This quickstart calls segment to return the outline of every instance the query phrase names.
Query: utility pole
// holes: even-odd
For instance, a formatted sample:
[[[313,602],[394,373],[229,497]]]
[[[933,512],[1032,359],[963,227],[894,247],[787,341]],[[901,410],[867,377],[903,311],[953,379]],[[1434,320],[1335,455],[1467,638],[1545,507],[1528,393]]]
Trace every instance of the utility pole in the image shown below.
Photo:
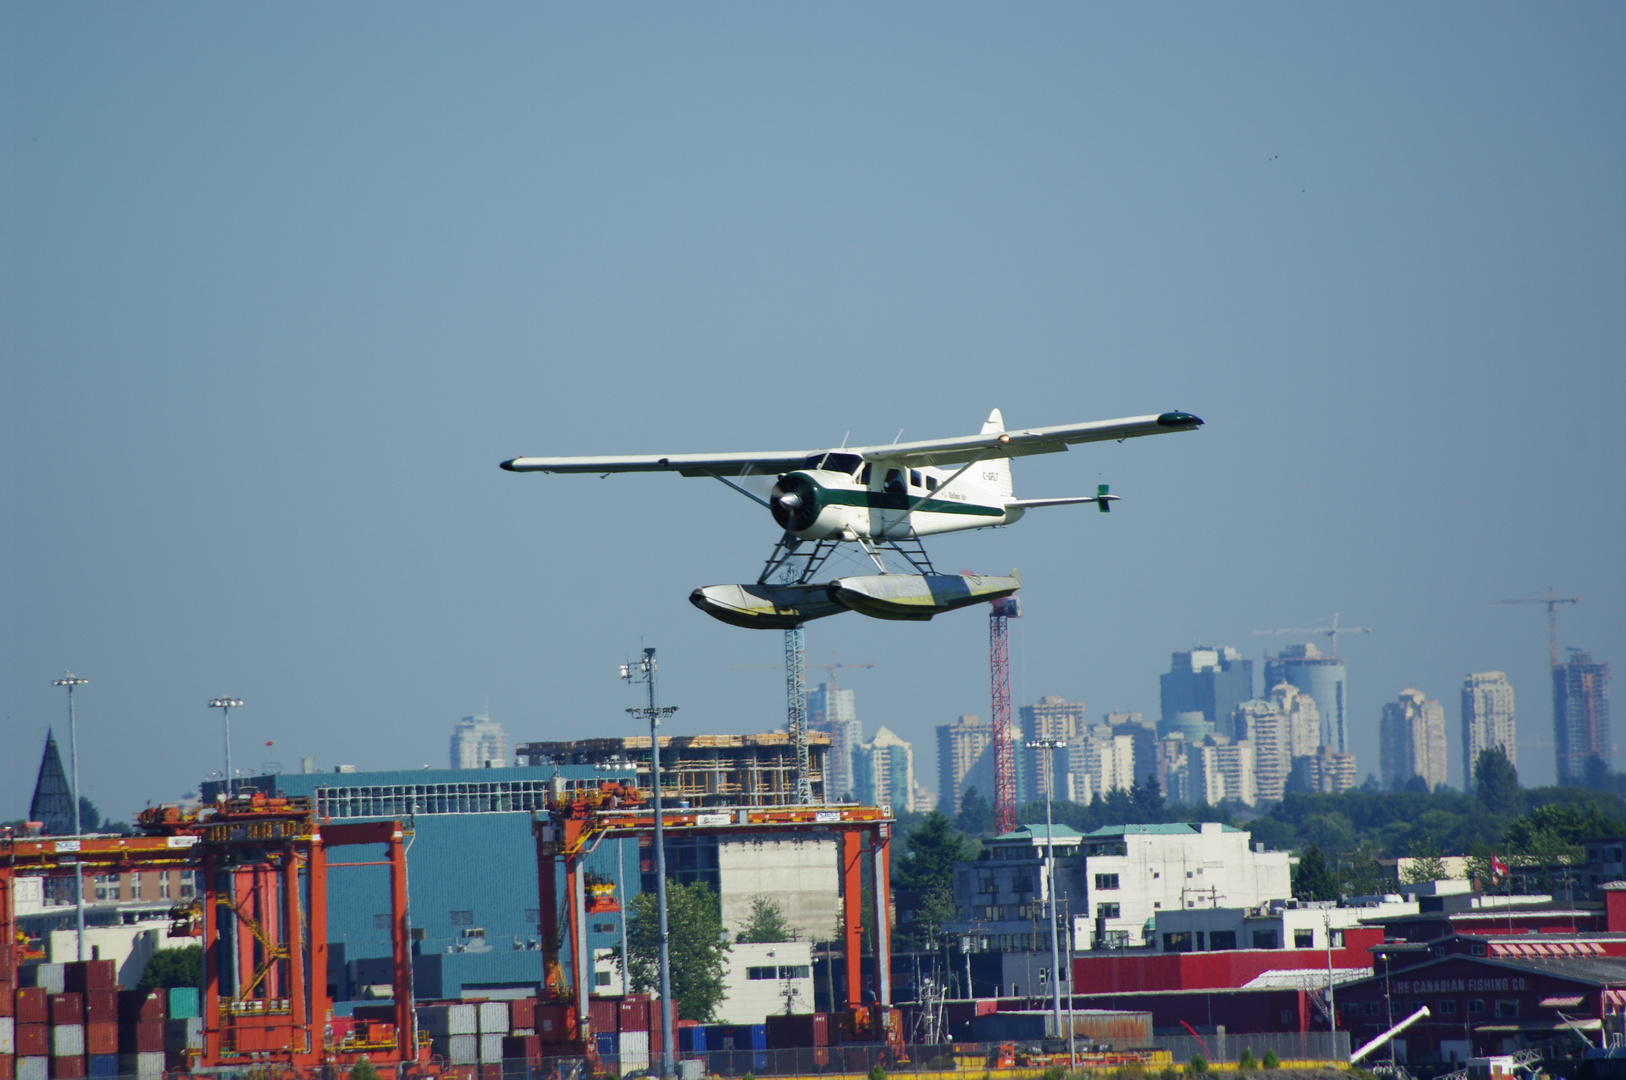
[[[226,793],[229,799],[234,790],[229,731],[229,715],[231,708],[245,706],[245,701],[233,697],[224,696],[211,699],[208,704],[211,708],[222,709],[224,724],[225,774]]]
[[[641,661],[621,666],[621,677],[631,684],[644,683],[648,690],[648,706],[642,709],[630,708],[626,710],[629,714],[649,719],[651,735],[651,779],[653,803],[660,975],[662,1050],[661,1076],[666,1080],[676,1076],[674,1037],[676,1025],[671,990],[669,939],[658,726],[660,720],[677,712],[677,707],[658,707],[656,703],[656,649],[645,647]]]
[[[1055,750],[1066,747],[1067,743],[1063,740],[1037,739],[1026,744],[1029,749],[1040,749],[1050,755],[1051,768],[1047,770],[1050,780],[1046,786],[1046,860],[1049,924],[1052,964],[1053,1031],[1059,1036],[1061,1025],[1060,989],[1062,978],[1058,933],[1055,861],[1053,834],[1052,809],[1054,782],[1053,754]]]
[[[53,686],[67,687],[70,724],[70,761],[72,792],[73,826],[76,849],[82,832],[81,807],[77,757],[76,722],[73,697],[75,687],[88,684],[89,680],[75,676],[70,670],[61,678],[53,681]],[[83,872],[75,857],[77,953],[77,960],[85,961],[85,917]]]

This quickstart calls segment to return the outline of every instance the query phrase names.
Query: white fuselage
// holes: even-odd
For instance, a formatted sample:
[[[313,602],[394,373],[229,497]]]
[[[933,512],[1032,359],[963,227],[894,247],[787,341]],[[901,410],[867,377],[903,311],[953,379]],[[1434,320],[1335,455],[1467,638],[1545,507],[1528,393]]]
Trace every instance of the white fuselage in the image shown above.
[[[1010,496],[983,485],[984,475],[975,464],[955,478],[956,469],[928,467],[911,468],[883,461],[863,462],[854,455],[832,452],[780,477],[769,500],[776,521],[794,535],[806,540],[894,540],[1011,524],[1024,514],[1022,506],[1008,506]],[[1001,461],[987,469],[987,479],[1008,488],[1008,462]]]

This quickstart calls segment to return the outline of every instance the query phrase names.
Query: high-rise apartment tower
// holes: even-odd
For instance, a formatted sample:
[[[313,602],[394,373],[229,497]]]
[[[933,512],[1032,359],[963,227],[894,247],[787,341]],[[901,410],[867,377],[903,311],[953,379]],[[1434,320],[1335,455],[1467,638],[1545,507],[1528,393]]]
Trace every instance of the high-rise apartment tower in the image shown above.
[[[1252,661],[1242,658],[1238,650],[1230,647],[1207,647],[1172,654],[1171,669],[1160,676],[1161,719],[1158,726],[1160,735],[1166,736],[1172,733],[1182,713],[1200,712],[1219,734],[1232,735],[1229,726],[1235,706],[1252,698]]]
[[[857,796],[858,782],[853,771],[853,756],[863,742],[861,725],[856,715],[854,690],[838,689],[822,682],[816,690],[808,691],[806,701],[809,730],[823,732],[830,736],[829,771],[826,788],[833,802]]]
[[[1516,764],[1515,713],[1514,693],[1503,671],[1470,673],[1465,679],[1461,692],[1461,705],[1464,759],[1464,792],[1471,792],[1474,787],[1474,768],[1481,752],[1494,746],[1502,747],[1510,763]]]
[[[938,800],[943,811],[951,816],[959,813],[966,777],[988,749],[992,741],[992,723],[980,720],[976,715],[962,715],[954,724],[937,725],[939,783]],[[992,795],[990,791],[983,793],[986,798]]]
[[[1438,701],[1426,700],[1419,690],[1408,688],[1402,692],[1397,701],[1384,704],[1380,726],[1380,767],[1384,786],[1391,790],[1401,790],[1414,778],[1422,778],[1430,792],[1447,782],[1446,741],[1443,709]]]
[[[508,764],[508,740],[503,727],[483,715],[464,717],[456,726],[450,740],[450,767],[456,769],[474,769],[488,767],[500,767]]]
[[[1267,656],[1265,663],[1265,685],[1272,688],[1285,680],[1314,699],[1320,714],[1322,729],[1321,744],[1334,747],[1340,753],[1348,750],[1346,671],[1342,659],[1323,655],[1312,642],[1302,645],[1285,647],[1276,657]]]
[[[1607,664],[1594,662],[1588,653],[1570,648],[1567,662],[1552,668],[1555,736],[1559,783],[1580,782],[1587,777],[1589,761],[1596,758],[1602,767],[1610,766],[1612,752],[1608,693],[1609,669]]]

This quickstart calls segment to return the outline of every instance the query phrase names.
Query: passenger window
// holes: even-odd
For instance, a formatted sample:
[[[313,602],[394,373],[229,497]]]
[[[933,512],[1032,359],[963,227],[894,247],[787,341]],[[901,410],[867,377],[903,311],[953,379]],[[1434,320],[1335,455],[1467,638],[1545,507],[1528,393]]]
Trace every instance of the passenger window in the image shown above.
[[[871,479],[871,464],[867,462],[863,464],[858,476],[858,483],[862,486],[868,486]]]
[[[928,474],[925,479],[927,490],[934,491],[938,488],[938,482],[936,478]]]
[[[912,487],[919,488],[923,486],[923,482],[921,474],[918,470],[910,470],[910,483]]]
[[[893,468],[887,471],[884,488],[888,494],[905,494],[905,484],[902,470]]]

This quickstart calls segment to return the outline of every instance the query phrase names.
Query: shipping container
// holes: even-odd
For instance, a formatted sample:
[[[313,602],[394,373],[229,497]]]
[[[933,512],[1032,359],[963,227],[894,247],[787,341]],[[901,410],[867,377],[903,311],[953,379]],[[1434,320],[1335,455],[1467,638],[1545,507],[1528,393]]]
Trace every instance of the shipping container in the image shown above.
[[[536,1025],[535,1021],[537,1000],[529,997],[509,1001],[510,1013],[510,1031],[516,1033],[522,1030],[534,1031]]]
[[[120,1024],[118,1036],[120,1052],[125,1053],[161,1053],[165,1048],[165,1029],[166,1021],[162,1019],[147,1019]]]
[[[199,988],[195,987],[175,987],[167,989],[167,1000],[166,1019],[182,1019],[200,1016]]]
[[[162,1020],[167,1018],[166,1005],[166,994],[163,989],[146,990],[126,990],[118,992],[118,1018],[121,1023],[132,1023],[140,1021]]]
[[[50,1060],[48,1056],[32,1056],[24,1057],[20,1056],[15,1059],[15,1070],[16,1080],[49,1080],[49,1070]]]
[[[108,1023],[116,1024],[119,1018],[118,1005],[118,990],[94,990],[84,992],[85,1023],[90,1024]]]
[[[651,1000],[647,994],[631,994],[619,999],[618,1005],[619,1017],[619,1031],[648,1031],[659,1026],[658,1018],[652,1018]]]
[[[15,1020],[10,1017],[0,1018],[0,1056],[14,1055],[16,1051],[15,1040]]]
[[[86,1054],[93,1056],[101,1056],[116,1055],[118,1051],[118,1025],[114,1023],[88,1023],[84,1025]]]
[[[51,1054],[52,1058],[65,1057],[83,1057],[85,1052],[85,1032],[83,1024],[57,1024],[51,1026]]]
[[[44,988],[22,987],[15,992],[16,1007],[14,1014],[17,1024],[45,1024],[49,1022],[49,994]]]
[[[541,1040],[535,1035],[520,1036],[511,1035],[504,1038],[502,1056],[505,1061],[512,1060],[535,1061],[541,1056]]]
[[[478,1033],[476,1005],[467,1003],[424,1005],[418,1008],[418,1023],[421,1030],[433,1036],[472,1036]],[[456,1064],[475,1064],[473,1059]]]
[[[768,1049],[787,1049],[828,1046],[829,1042],[829,1016],[823,1013],[776,1015],[767,1017],[765,1026]]]
[[[82,993],[95,990],[117,990],[118,986],[115,961],[109,960],[88,960],[64,964],[64,990],[68,992],[77,992]]]
[[[16,1044],[16,1053],[19,1057],[26,1056],[48,1057],[50,1053],[50,1028],[44,1024],[25,1024],[17,1023],[14,1029],[14,1036]]]
[[[618,1038],[616,1034],[610,1033],[600,1033],[594,1036],[597,1053],[601,1060],[607,1062],[614,1061],[618,1055]],[[615,1072],[622,1071],[615,1068]]]
[[[481,1064],[500,1063],[503,1055],[503,1040],[507,1037],[505,1033],[495,1032],[491,1033],[483,1033],[478,1036],[478,1056]]]
[[[619,1063],[620,1069],[623,1074],[633,1071],[647,1069],[650,1064],[650,1041],[648,1032],[621,1032],[618,1037]]]
[[[49,995],[49,1022],[54,1026],[84,1024],[84,995],[75,991]]]
[[[616,999],[592,998],[589,1002],[589,1015],[591,1028],[594,1033],[616,1033],[619,1029],[619,1004]]]
[[[165,1064],[163,1051],[156,1052],[128,1053],[119,1055],[119,1072],[121,1076],[134,1078],[134,1080],[161,1080]]]
[[[8,980],[0,980],[0,1017],[12,1017],[15,1011],[16,999],[16,987]],[[0,955],[9,950],[0,949]]]
[[[573,1008],[568,1005],[543,1003],[539,1002],[536,1011],[536,1031],[544,1042],[562,1042],[568,1033],[569,1018]]]
[[[13,1056],[0,1055],[0,1080],[14,1080],[15,1076],[15,1070],[16,1060]]]
[[[680,1028],[677,1033],[677,1046],[680,1053],[704,1054],[707,1049],[706,1028],[698,1026]]]
[[[507,1034],[510,1029],[510,1016],[509,1003],[505,1001],[488,1001],[477,1004],[477,1014],[478,1032],[483,1035],[492,1034]]]
[[[169,1050],[202,1049],[202,1026],[203,1022],[201,1016],[181,1019],[172,1019],[164,1022],[164,1049]]]
[[[117,1055],[89,1055],[87,1059],[87,1070],[88,1076],[97,1080],[113,1080],[119,1076],[119,1060]]]
[[[65,989],[64,981],[65,965],[61,964],[40,963],[19,968],[19,982],[21,986],[42,989],[48,994],[63,993]]]
[[[86,1073],[85,1057],[53,1056],[49,1060],[49,1074],[52,1080],[84,1080]]]
[[[477,1065],[479,1051],[478,1036],[472,1033],[433,1036],[431,1040],[431,1052],[450,1065]]]

